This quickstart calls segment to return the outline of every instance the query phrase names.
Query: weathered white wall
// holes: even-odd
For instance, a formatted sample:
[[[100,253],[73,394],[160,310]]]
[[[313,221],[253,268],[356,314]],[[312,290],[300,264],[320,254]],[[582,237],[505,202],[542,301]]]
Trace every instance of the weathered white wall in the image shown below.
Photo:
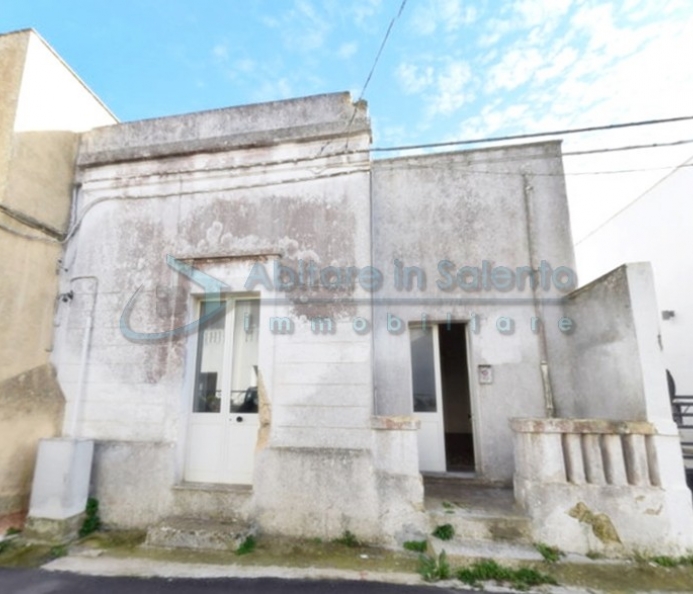
[[[552,362],[557,378],[555,393],[558,416],[572,418],[599,418],[617,420],[647,420],[666,424],[672,424],[665,372],[659,338],[658,310],[651,267],[646,263],[624,265],[569,295],[562,311],[575,322],[575,332],[563,337],[563,345],[557,345],[553,352]]]
[[[475,432],[475,452],[479,474],[489,480],[510,481],[513,473],[512,436],[508,421],[511,417],[544,414],[544,393],[539,363],[546,358],[540,335],[531,331],[530,318],[553,315],[548,305],[537,302],[531,288],[502,292],[495,289],[469,293],[458,287],[446,292],[435,284],[442,278],[436,267],[444,259],[461,266],[480,266],[485,259],[497,266],[537,268],[543,259],[553,266],[574,267],[559,143],[551,142],[535,144],[377,161],[373,162],[374,265],[386,273],[386,285],[376,296],[374,312],[377,411],[381,414],[411,414],[412,406],[410,350],[408,331],[396,336],[386,330],[388,312],[408,322],[420,322],[424,312],[430,322],[446,323],[448,313],[453,321],[467,321],[476,313],[480,324],[478,334],[470,332],[471,395]],[[395,258],[408,266],[420,266],[427,275],[425,290],[396,291],[392,278]],[[515,332],[508,336],[498,333],[495,324],[500,315],[515,319]],[[493,384],[480,385],[477,372],[478,365],[493,366]],[[554,298],[565,293],[537,289],[536,298]],[[556,326],[547,324],[545,330],[547,338],[560,332]]]
[[[693,312],[690,295],[693,290],[693,258],[687,246],[693,233],[693,159],[677,169],[600,227],[576,244],[576,257],[581,281],[588,282],[623,263],[649,261],[652,265],[658,302],[661,310],[674,310],[675,317],[660,322],[665,366],[674,376],[679,394],[693,394],[693,367],[690,363],[693,350]]]
[[[368,175],[341,157],[329,158],[329,147],[321,159],[313,160],[326,142],[309,139],[298,145],[287,143],[283,145],[211,152],[118,164],[105,163],[81,168],[80,212],[86,212],[78,237],[65,259],[71,264],[64,287],[87,283],[69,279],[90,274],[99,279],[89,364],[89,385],[81,432],[107,439],[170,440],[179,436],[180,399],[187,396],[183,387],[184,363],[191,355],[184,340],[160,344],[131,344],[119,333],[120,313],[137,287],[142,286],[131,324],[137,331],[160,331],[174,325],[194,320],[193,301],[185,295],[190,286],[164,264],[166,254],[185,259],[228,258],[222,265],[203,263],[199,266],[241,292],[253,264],[261,257],[272,277],[274,260],[279,255],[289,265],[301,258],[316,260],[320,266],[369,261],[369,226],[358,221],[368,221]],[[315,430],[317,416],[332,414],[330,444],[340,439],[340,430],[352,423],[340,413],[370,414],[370,364],[368,356],[353,350],[353,357],[323,343],[354,340],[339,330],[334,336],[317,336],[299,324],[304,315],[347,316],[352,310],[337,304],[327,306],[301,305],[297,295],[284,304],[262,308],[261,370],[272,393],[286,387],[287,399],[274,405],[273,438],[282,443],[323,446],[328,438]],[[79,289],[73,302],[61,308],[60,318],[66,343],[60,359],[61,380],[71,401],[78,381],[85,314],[92,302]],[[90,147],[103,145],[102,135],[123,145],[112,149],[144,153],[159,128],[171,125],[166,119],[151,121],[147,130],[140,123],[102,129],[86,136],[79,162],[94,159]],[[275,339],[269,333],[269,315],[288,315],[299,326],[293,335]],[[289,358],[286,353],[312,347],[313,351],[322,350],[326,367],[306,365],[311,355]],[[259,120],[272,122],[280,129],[296,123],[277,106]],[[174,129],[194,128],[197,113],[189,121],[182,116]],[[211,132],[221,136],[227,129],[208,126]],[[245,107],[235,116],[246,125]],[[177,302],[160,295],[183,295]],[[339,441],[353,443],[351,432]],[[363,133],[353,146],[364,146]],[[212,119],[229,114],[211,112]],[[266,298],[286,296],[267,292]],[[199,127],[190,134],[200,139]],[[331,296],[325,291],[316,297]],[[270,362],[279,355],[276,366]]]
[[[351,103],[348,94],[336,94],[106,127],[84,135],[78,159],[78,180],[82,185],[78,205],[81,227],[66,252],[62,290],[74,292],[72,301],[59,305],[55,360],[67,399],[66,430],[77,409],[77,436],[128,443],[128,457],[111,455],[97,444],[96,490],[109,500],[112,523],[131,523],[131,509],[141,506],[138,521],[156,520],[168,507],[159,490],[133,491],[130,497],[109,498],[107,486],[130,475],[136,460],[148,458],[170,485],[181,478],[195,354],[194,337],[151,343],[128,342],[119,329],[121,313],[138,287],[142,287],[129,323],[138,332],[158,332],[195,320],[195,294],[202,292],[164,264],[167,253],[188,262],[241,292],[255,262],[264,263],[271,278],[275,260],[295,267],[300,259],[315,261],[318,266],[369,266],[371,243],[368,146],[371,136],[364,105]],[[259,286],[252,289],[262,297],[259,368],[271,408],[269,437],[257,455],[254,487],[256,516],[265,529],[297,534],[338,535],[347,527],[369,538],[378,538],[380,512],[373,458],[372,337],[352,332],[352,318],[371,315],[367,292],[359,288],[344,292],[323,290],[283,293]],[[274,336],[269,329],[270,316],[288,316],[296,326],[292,334]],[[333,334],[313,334],[309,319],[317,316],[333,318],[336,330]],[[362,498],[349,497],[343,485],[360,485]],[[309,476],[314,476],[313,499],[305,496]],[[412,489],[421,498],[420,479]],[[333,469],[343,461],[346,465],[340,474]],[[94,330],[85,333],[91,315]],[[86,339],[88,358],[82,359]]]

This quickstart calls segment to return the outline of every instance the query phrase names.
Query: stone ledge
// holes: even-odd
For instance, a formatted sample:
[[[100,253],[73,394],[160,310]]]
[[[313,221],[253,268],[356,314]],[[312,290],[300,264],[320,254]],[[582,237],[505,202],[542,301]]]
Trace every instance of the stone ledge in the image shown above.
[[[652,423],[644,421],[614,421],[602,419],[541,418],[512,418],[510,422],[511,428],[517,433],[556,433],[605,434],[630,434],[653,435],[659,434],[658,430]]]

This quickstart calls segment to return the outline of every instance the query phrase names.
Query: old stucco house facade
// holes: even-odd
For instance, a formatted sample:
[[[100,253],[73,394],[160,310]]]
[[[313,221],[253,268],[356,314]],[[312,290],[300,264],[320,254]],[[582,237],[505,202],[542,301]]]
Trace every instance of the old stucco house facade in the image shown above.
[[[578,552],[650,550],[680,552],[693,545],[691,498],[684,481],[678,435],[671,419],[658,342],[657,308],[647,264],[625,266],[577,290],[559,141],[379,160],[370,155],[371,130],[366,104],[339,93],[99,127],[82,134],[76,159],[74,211],[59,275],[59,293],[52,358],[66,403],[63,438],[41,442],[29,516],[37,533],[52,522],[74,527],[89,492],[98,497],[105,524],[147,528],[172,517],[238,519],[269,533],[330,538],[349,530],[362,539],[389,545],[429,530],[422,473],[515,488],[515,496],[531,523],[532,538]],[[604,515],[614,530],[605,539],[593,522]]]

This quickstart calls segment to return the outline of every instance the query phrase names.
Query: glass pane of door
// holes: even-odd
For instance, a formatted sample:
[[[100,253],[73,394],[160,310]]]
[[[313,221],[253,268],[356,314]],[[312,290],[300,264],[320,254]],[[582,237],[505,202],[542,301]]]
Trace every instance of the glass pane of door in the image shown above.
[[[225,327],[225,302],[220,305],[219,301],[203,301],[200,305],[200,319],[212,312],[217,311],[217,315],[203,324],[198,332],[198,343],[193,404],[193,413],[211,413],[220,412],[221,408],[222,385],[224,366]]]
[[[431,328],[411,327],[410,332],[413,394],[413,412],[436,412],[436,388],[433,334]]]
[[[259,301],[255,299],[242,299],[235,302],[235,308],[232,355],[231,395],[230,412],[235,413],[258,413],[258,379],[257,375],[259,326]]]

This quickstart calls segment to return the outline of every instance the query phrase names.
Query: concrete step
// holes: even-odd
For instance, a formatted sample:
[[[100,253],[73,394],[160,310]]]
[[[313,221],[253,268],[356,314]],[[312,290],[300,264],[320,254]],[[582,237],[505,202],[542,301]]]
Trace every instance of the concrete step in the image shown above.
[[[453,513],[443,512],[429,512],[430,526],[432,532],[437,526],[448,524],[452,525],[455,531],[454,541],[474,540],[483,541],[500,541],[520,543],[531,543],[531,527],[529,519],[523,516],[503,515],[490,515],[478,513],[473,510],[451,510]]]
[[[455,530],[455,541],[502,541],[520,543],[531,543],[531,524],[529,518],[516,506],[512,489],[455,483],[437,484],[434,489],[427,485],[425,503],[430,522],[431,531],[440,525],[451,524]]]
[[[444,549],[447,556],[455,560],[471,562],[487,559],[492,559],[501,564],[511,566],[530,561],[543,561],[541,554],[532,546],[527,544],[481,540],[459,540],[443,541],[431,536],[429,540],[429,548],[437,557]]]
[[[149,547],[228,551],[235,551],[242,542],[249,536],[254,535],[254,527],[250,524],[241,520],[227,520],[215,518],[183,517],[171,517],[165,519],[158,524],[149,528],[144,546]]]
[[[252,496],[252,487],[248,485],[227,485],[200,483],[183,483],[173,487],[173,511],[172,515],[182,517],[199,517],[233,521],[244,520],[249,517],[249,508]]]

